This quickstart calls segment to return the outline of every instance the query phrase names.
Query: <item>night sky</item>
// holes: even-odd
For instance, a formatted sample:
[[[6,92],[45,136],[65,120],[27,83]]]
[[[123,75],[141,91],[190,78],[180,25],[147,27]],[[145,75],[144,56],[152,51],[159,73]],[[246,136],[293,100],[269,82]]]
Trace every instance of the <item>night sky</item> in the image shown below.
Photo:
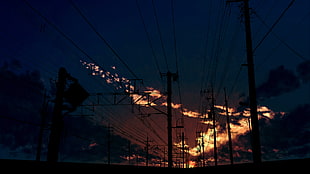
[[[225,94],[227,100],[231,128],[234,162],[252,162],[248,103],[249,99],[245,31],[241,2],[232,2],[228,3],[224,0],[197,0],[193,1],[179,0],[83,0],[13,0],[7,1],[1,0],[0,5],[0,139],[0,159],[9,159],[46,160],[58,75],[58,71],[62,67],[90,94],[74,111],[63,109],[64,121],[59,153],[59,161],[167,166],[167,120],[166,116],[167,72],[179,75],[172,82],[172,126],[181,128],[173,128],[174,165],[180,167],[183,161],[181,135],[184,135],[185,158],[189,167],[207,165],[214,165],[213,138],[213,125],[208,116],[211,106],[212,90],[215,103],[218,158],[219,165],[230,163],[227,133],[227,126],[225,108]],[[256,86],[262,153],[262,161],[300,158],[310,158],[310,19],[310,2],[306,0],[249,0],[250,9]],[[44,126],[41,143],[39,143],[40,127],[42,121]],[[39,154],[38,144],[43,145]]]

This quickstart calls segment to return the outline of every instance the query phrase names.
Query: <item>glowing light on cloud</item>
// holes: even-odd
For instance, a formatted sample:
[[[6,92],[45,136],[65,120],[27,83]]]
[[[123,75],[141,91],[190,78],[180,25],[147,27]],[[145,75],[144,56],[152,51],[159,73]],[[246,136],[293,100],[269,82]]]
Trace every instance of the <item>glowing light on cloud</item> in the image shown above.
[[[194,111],[191,111],[185,108],[183,110],[183,115],[188,117],[199,118],[202,114],[198,112]]]
[[[95,142],[90,144],[89,143],[89,148],[91,148],[99,145]]]
[[[130,92],[131,91],[133,86],[130,84],[130,80],[126,78],[122,77],[118,77],[120,76],[116,73],[113,73],[109,71],[103,69],[99,66],[94,63],[89,63],[85,61],[81,60],[80,61],[80,62],[85,68],[90,70],[90,74],[93,76],[98,76],[105,80],[106,83],[111,84],[117,89],[122,89],[126,92]],[[116,70],[116,67],[112,65],[111,69]]]
[[[131,80],[124,77],[120,77],[120,75],[115,72],[112,72],[103,69],[99,66],[94,63],[90,63],[82,60],[80,60],[80,62],[85,68],[90,70],[90,75],[95,76],[97,76],[103,79],[108,84],[113,85],[116,90],[119,90],[128,94],[132,99],[134,103],[138,105],[150,106],[154,106],[158,105],[150,101],[163,97],[164,97],[159,90],[157,90],[151,87],[147,87],[144,91],[138,93],[136,88],[135,85],[131,85]],[[115,66],[111,66],[111,69],[114,71],[117,69]],[[177,107],[180,105],[175,105],[173,106]]]
[[[171,106],[172,104],[172,108],[177,109],[181,108],[181,104],[176,104],[172,103]],[[167,102],[165,102],[160,105],[164,106],[167,106],[168,105]]]
[[[270,118],[268,119],[273,119],[276,114],[276,113],[272,111],[272,110],[265,106],[259,106],[257,109],[258,113],[263,116]]]
[[[249,108],[247,108],[242,111],[236,112],[238,111],[234,108],[228,108],[229,117],[237,117],[242,115],[235,124],[230,124],[230,129],[232,130],[231,137],[232,139],[236,139],[239,136],[248,133],[250,130],[250,112]],[[212,138],[211,142],[209,137],[213,137],[213,128],[209,128],[206,132],[202,132],[196,139],[197,143],[198,142],[196,146],[189,149],[189,153],[193,156],[197,156],[201,155],[204,150],[204,153],[213,153],[214,143]],[[273,111],[266,106],[258,106],[257,108],[259,119],[260,119],[264,118],[273,119],[276,114],[279,114],[283,116],[286,112],[281,112],[277,113]],[[227,132],[223,131],[217,131],[220,129],[219,125],[216,125],[216,140],[217,146],[219,146],[224,145],[228,143],[228,139]],[[217,105],[215,105],[215,108],[221,109],[215,113],[221,116],[226,116],[226,110],[225,106]],[[195,112],[191,113],[192,112],[186,112],[190,114],[185,114],[186,116],[193,117],[197,117],[201,114]],[[213,125],[213,123],[211,119],[203,119],[202,123],[204,124]],[[204,145],[204,149],[202,151],[202,141]],[[236,148],[238,147],[233,147]]]

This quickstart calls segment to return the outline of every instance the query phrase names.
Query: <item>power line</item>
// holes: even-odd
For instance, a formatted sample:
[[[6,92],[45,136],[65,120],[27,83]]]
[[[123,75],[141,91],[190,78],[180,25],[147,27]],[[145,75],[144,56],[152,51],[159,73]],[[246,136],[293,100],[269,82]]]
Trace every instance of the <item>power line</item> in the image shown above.
[[[2,118],[14,121],[24,124],[26,124],[39,127],[40,126],[42,126],[40,124],[36,123],[29,122],[27,121],[21,120],[14,118],[8,116],[0,115],[0,118]]]
[[[159,74],[161,74],[161,73],[158,61],[157,60],[157,59],[153,45],[151,41],[150,35],[148,31],[147,30],[144,18],[143,19],[143,15],[141,9],[139,5],[138,0],[136,0],[136,4],[139,14],[141,20],[143,25],[144,30],[146,34],[148,42],[150,46],[154,61],[155,61],[155,64]]]
[[[71,1],[70,1],[72,5],[78,12],[83,18],[87,23],[94,31],[107,45],[111,50],[120,60],[127,68],[133,75],[137,78],[137,77],[129,67],[120,57],[117,53],[107,42],[103,37],[95,28],[91,23],[76,5]],[[155,134],[156,136],[160,138],[159,134],[156,133],[156,131],[152,130]],[[148,127],[150,129],[152,128],[149,126],[145,126]],[[142,120],[143,124],[146,124],[143,122]]]
[[[208,11],[207,15],[208,17],[207,22],[208,20],[207,24],[205,40],[204,52],[202,57],[203,57],[202,69],[201,73],[202,72],[201,78],[200,91],[203,91],[204,87],[205,79],[208,79],[206,78],[208,77],[204,78],[204,74],[207,74],[207,69],[209,70],[209,66],[208,68],[206,68],[207,59],[207,55],[208,51],[207,51],[209,47],[209,39],[211,24],[210,26],[211,20],[211,13],[212,5],[213,7],[212,1],[207,1],[209,2],[208,6],[210,9],[206,11]]]
[[[303,60],[307,60],[307,58],[302,55],[296,50],[293,48],[287,43],[276,34],[274,32],[270,32],[283,44],[293,53],[298,57],[302,59]],[[268,26],[264,20],[256,13],[254,13],[259,20],[261,21],[264,26],[268,27]]]
[[[175,55],[176,71],[177,77],[178,75],[177,82],[178,92],[179,98],[179,102],[181,105],[180,109],[181,111],[181,115],[182,123],[183,129],[184,127],[184,117],[183,113],[184,111],[182,97],[181,87],[180,80],[180,76],[178,59],[177,45],[176,32],[175,19],[175,15],[174,0],[171,0],[171,9],[172,19],[173,33],[174,49]]]
[[[220,56],[220,52],[221,54],[223,40],[227,30],[227,27],[224,26],[227,24],[227,16],[229,16],[227,5],[224,1],[221,3],[219,3],[219,8],[224,8],[224,12],[223,14],[221,10],[218,11],[217,20],[218,21],[219,21],[215,27],[216,27],[216,33],[213,35],[218,39],[214,39],[213,42],[212,47],[210,51],[210,58],[208,70],[206,79],[206,86],[208,83],[214,85],[216,81],[217,77],[218,63]]]
[[[25,0],[24,0],[25,4],[33,10],[36,14],[42,18],[51,26],[62,36],[66,39],[76,48],[84,54],[88,58],[95,63],[97,62],[88,54],[81,48],[70,38],[63,32],[54,24],[49,20],[42,14],[36,9],[28,2]],[[133,73],[133,74],[135,77],[137,76]],[[118,57],[118,55],[115,51],[114,53],[116,53]]]
[[[6,48],[6,52],[7,51],[11,53],[4,53],[4,51],[1,51],[4,57],[7,57],[13,60],[17,60],[21,62],[21,66],[23,67],[25,65],[29,67],[32,66],[34,70],[35,69],[42,66],[46,67],[41,71],[44,71],[50,74],[55,74],[51,71],[52,67],[53,66],[50,66],[48,67],[38,60],[42,60],[43,59],[39,59],[30,61],[29,60],[27,61],[23,59],[18,59],[18,57],[20,58],[25,55],[24,53],[22,56],[16,56],[16,49],[20,43],[16,46],[17,42],[14,46],[13,44],[14,50],[10,48]],[[13,37],[6,33],[5,35],[7,36],[10,41],[18,42],[17,38]],[[4,37],[0,36],[0,39],[5,39]],[[33,55],[31,59],[35,58],[34,57]],[[5,41],[8,43],[10,42]],[[27,53],[28,49],[26,52]],[[29,51],[28,53],[30,53]]]
[[[98,111],[99,116],[108,123],[114,125],[112,126],[117,127],[124,132],[131,132],[129,133],[133,136],[134,134],[137,140],[138,137],[142,137],[139,139],[144,139],[145,135],[141,135],[146,132],[145,131],[138,128],[138,126],[133,126],[133,127],[128,125],[129,123],[128,121],[120,119],[122,116],[117,113],[114,113],[111,108],[112,107],[106,106],[105,105],[105,110],[100,107],[100,111]],[[137,118],[145,127],[147,129],[151,130],[155,135],[155,136],[160,138],[159,133],[156,132],[156,129],[152,128],[152,127],[148,121],[143,118],[137,117],[137,116],[133,118]],[[104,106],[104,103],[99,102],[102,103],[97,106]],[[102,98],[104,99],[109,102],[106,98]],[[96,106],[96,104],[93,105]]]
[[[175,56],[176,62],[175,60],[176,66],[176,72],[178,75],[179,71],[178,62],[177,45],[176,34],[175,17],[174,2],[174,0],[171,0],[171,9],[172,19],[173,33],[174,49]]]
[[[164,57],[167,69],[167,71],[169,71],[169,67],[167,59],[166,52],[163,42],[162,35],[160,28],[160,27],[157,15],[156,8],[154,2],[154,0],[152,0],[152,5],[155,19],[158,32],[159,32],[159,38],[161,43],[161,47],[163,52]]]
[[[69,0],[69,1],[73,7],[79,14],[84,20],[91,28],[99,37],[107,46],[112,52],[121,62],[129,71],[136,79],[138,79],[137,75],[134,73],[128,65],[120,56],[116,51],[116,50],[112,48],[112,47],[103,37],[96,29],[94,26],[82,12],[72,0]]]
[[[39,11],[30,4],[27,0],[23,0],[25,4],[33,10],[36,14],[42,18],[51,26],[60,34],[66,39],[75,47],[85,55],[87,55],[85,56],[91,60],[91,61],[96,62],[95,60],[82,49],[70,38],[63,32],[54,24],[49,20]]]
[[[253,50],[253,54],[256,50],[262,43],[266,38],[272,31],[274,28],[279,22],[287,11],[293,4],[295,1],[296,0],[292,0],[286,8],[277,19],[273,24],[268,31],[263,37],[257,45]]]

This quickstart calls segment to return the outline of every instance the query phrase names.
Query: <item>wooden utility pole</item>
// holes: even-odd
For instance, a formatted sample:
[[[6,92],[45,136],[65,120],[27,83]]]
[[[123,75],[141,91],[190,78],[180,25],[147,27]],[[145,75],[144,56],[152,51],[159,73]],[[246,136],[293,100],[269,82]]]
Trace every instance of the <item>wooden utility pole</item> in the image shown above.
[[[230,125],[230,121],[228,109],[228,104],[226,95],[226,91],[224,88],[225,100],[226,115],[227,119],[227,131],[229,143],[230,161],[232,165],[233,163],[233,152],[232,145],[231,134]]]
[[[67,74],[65,68],[60,68],[58,74],[58,80],[56,86],[57,86],[55,102],[52,121],[51,130],[48,147],[47,157],[47,161],[50,162],[57,162],[58,160],[59,147],[60,143],[61,134],[63,127],[63,113],[62,115],[63,107],[63,100],[65,87]]]
[[[249,93],[251,121],[252,132],[251,135],[252,150],[253,158],[253,163],[258,164],[262,163],[261,162],[261,146],[260,141],[259,126],[257,110],[256,92],[255,77],[254,69],[253,52],[252,43],[251,28],[250,15],[249,0],[229,0],[226,2],[243,2],[243,11],[245,27],[246,45],[247,59],[248,75]]]
[[[260,140],[259,127],[257,110],[256,91],[255,78],[254,67],[253,54],[252,45],[251,26],[250,21],[249,4],[249,0],[243,0],[244,2],[244,9],[245,27],[247,54],[248,77],[249,88],[250,108],[251,117],[252,135],[251,140],[252,138],[252,140],[253,162],[257,164],[261,163],[261,151]]]

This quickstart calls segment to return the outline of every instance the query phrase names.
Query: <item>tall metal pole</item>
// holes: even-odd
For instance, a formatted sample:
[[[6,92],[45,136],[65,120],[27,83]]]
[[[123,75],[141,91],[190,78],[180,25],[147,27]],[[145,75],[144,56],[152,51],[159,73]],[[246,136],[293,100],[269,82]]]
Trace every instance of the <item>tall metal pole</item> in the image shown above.
[[[231,0],[227,0],[227,2],[243,2],[244,3],[243,10],[245,26],[246,45],[247,55],[248,79],[249,89],[249,93],[251,121],[251,125],[252,129],[251,134],[252,151],[253,159],[253,163],[258,164],[262,163],[261,162],[261,146],[260,141],[259,126],[257,110],[256,92],[255,77],[254,69],[253,52],[252,43],[251,28],[249,6],[249,0]]]
[[[168,168],[172,168],[173,164],[172,156],[172,152],[173,148],[172,147],[172,79],[175,81],[178,75],[176,73],[172,73],[169,71],[165,74],[161,74],[164,75],[165,75],[167,79],[167,127],[168,137],[167,135],[168,141]]]
[[[63,113],[62,115],[63,101],[64,92],[66,81],[67,73],[65,69],[66,68],[60,68],[58,74],[58,78],[56,95],[52,121],[51,129],[50,138],[48,146],[47,159],[48,162],[57,162],[58,160],[59,147],[60,143],[61,134],[63,127]]]
[[[172,168],[172,83],[171,77],[172,79],[172,73],[168,71],[166,75],[167,75],[167,120],[168,138],[168,168]]]
[[[246,44],[247,56],[248,76],[249,90],[250,108],[251,118],[252,134],[251,138],[252,140],[253,162],[257,164],[261,163],[261,151],[260,140],[259,127],[257,110],[256,91],[255,79],[254,66],[253,56],[252,43],[251,28],[250,21],[249,4],[249,0],[244,0],[244,12],[245,24]]]

